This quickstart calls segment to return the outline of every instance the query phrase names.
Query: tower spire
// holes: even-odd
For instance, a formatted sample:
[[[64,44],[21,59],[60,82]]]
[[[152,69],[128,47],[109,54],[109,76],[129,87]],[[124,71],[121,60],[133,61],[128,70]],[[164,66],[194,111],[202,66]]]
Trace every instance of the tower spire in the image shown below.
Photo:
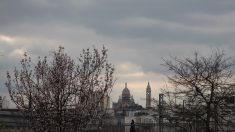
[[[127,83],[125,83],[125,88],[127,88]]]
[[[146,108],[151,108],[151,89],[149,81],[146,89]]]

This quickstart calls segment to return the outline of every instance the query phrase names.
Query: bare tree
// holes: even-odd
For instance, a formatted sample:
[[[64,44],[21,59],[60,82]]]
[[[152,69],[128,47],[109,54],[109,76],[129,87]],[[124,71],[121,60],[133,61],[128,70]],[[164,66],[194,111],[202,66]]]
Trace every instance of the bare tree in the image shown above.
[[[202,122],[200,127],[207,132],[217,131],[224,128],[224,124],[228,123],[230,120],[226,117],[230,116],[228,111],[232,108],[226,103],[226,98],[234,94],[234,88],[235,84],[234,77],[234,73],[233,69],[235,64],[234,60],[230,57],[226,57],[224,53],[220,51],[215,51],[211,56],[207,57],[199,56],[197,52],[195,53],[193,58],[189,58],[179,59],[175,57],[172,57],[172,60],[164,60],[164,64],[172,74],[168,76],[169,82],[176,88],[173,90],[168,90],[164,92],[168,101],[168,113],[166,113],[166,117],[172,122],[173,122],[182,128],[182,130],[188,131],[192,131],[192,126],[198,128],[198,121]],[[180,122],[183,125],[181,127]]]
[[[101,51],[95,48],[91,49],[84,49],[78,58],[78,64],[66,54],[63,47],[59,47],[59,50],[53,52],[52,59],[48,59],[47,57],[41,58],[39,57],[35,65],[31,62],[31,58],[25,53],[25,57],[21,62],[21,69],[15,69],[13,76],[7,71],[7,78],[6,87],[8,88],[11,99],[22,112],[25,118],[29,121],[30,127],[35,131],[54,131],[58,132],[67,131],[80,131],[84,130],[89,122],[98,115],[98,110],[99,104],[105,94],[109,93],[113,85],[113,75],[114,69],[112,64],[108,63],[107,56],[107,50],[104,46]]]

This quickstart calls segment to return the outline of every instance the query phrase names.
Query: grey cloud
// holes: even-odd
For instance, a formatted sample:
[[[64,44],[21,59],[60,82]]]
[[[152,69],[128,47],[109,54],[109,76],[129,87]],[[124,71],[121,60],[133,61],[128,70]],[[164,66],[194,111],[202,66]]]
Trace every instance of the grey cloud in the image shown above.
[[[165,69],[161,66],[162,62],[162,57],[177,56],[183,57],[191,55],[194,50],[198,51],[203,54],[208,54],[214,48],[224,49],[230,55],[235,56],[235,37],[234,20],[235,12],[235,2],[230,1],[212,0],[205,1],[203,0],[182,0],[178,1],[172,0],[114,0],[65,0],[60,0],[56,1],[48,0],[0,0],[0,35],[4,35],[16,38],[22,38],[22,41],[18,41],[14,44],[10,44],[0,41],[0,51],[7,55],[0,57],[0,66],[1,75],[5,75],[5,71],[11,69],[19,65],[19,58],[14,58],[9,56],[10,53],[18,49],[22,49],[28,52],[35,58],[38,56],[50,55],[50,51],[54,50],[60,45],[65,47],[66,52],[75,58],[82,49],[94,45],[99,48],[104,45],[109,49],[110,61],[117,65],[129,62],[142,68],[140,70],[146,74],[153,73],[165,73]],[[5,76],[0,76],[0,86],[4,88],[4,82]],[[134,81],[133,78],[126,76],[126,80]],[[150,78],[144,77],[143,81]]]
[[[169,39],[177,41],[182,41],[204,43],[208,43],[208,41],[214,41],[218,43],[230,43],[229,39],[221,39],[228,34],[223,36],[206,34],[201,34],[201,32],[191,32],[186,30],[173,29],[166,28],[161,26],[159,27],[142,28],[142,29],[137,28],[131,29],[133,28],[120,27],[115,24],[119,21],[127,19],[125,18],[138,17],[147,17],[147,18],[160,20],[163,22],[169,22],[187,26],[188,28],[196,26],[196,29],[201,27],[197,24],[205,21],[200,21],[197,23],[192,23],[197,20],[191,20],[188,16],[198,13],[199,14],[205,13],[214,15],[218,14],[222,15],[233,10],[234,4],[227,5],[220,1],[188,1],[184,0],[180,2],[171,0],[161,1],[150,0],[146,2],[141,0],[135,1],[132,0],[128,1],[112,1],[102,0],[98,2],[94,1],[90,1],[92,6],[88,6],[88,8],[81,8],[81,6],[71,5],[72,2],[68,2],[60,1],[56,3],[48,0],[44,0],[47,6],[41,6],[37,3],[44,3],[36,1],[30,3],[26,1],[2,1],[7,5],[2,8],[3,23],[5,19],[7,24],[24,24],[28,25],[33,24],[33,26],[41,27],[41,26],[50,23],[53,27],[53,23],[65,23],[65,25],[76,25],[78,24],[93,29],[98,34],[106,36],[124,38],[147,38],[156,41],[162,40],[165,41]],[[6,27],[8,31],[11,26],[4,26],[4,27],[0,27],[0,29]],[[23,28],[19,31],[25,30]]]

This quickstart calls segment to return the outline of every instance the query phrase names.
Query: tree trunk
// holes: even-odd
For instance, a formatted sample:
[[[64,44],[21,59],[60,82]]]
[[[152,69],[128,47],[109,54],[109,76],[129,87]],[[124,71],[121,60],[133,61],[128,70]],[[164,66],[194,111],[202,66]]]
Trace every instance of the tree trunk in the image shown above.
[[[206,125],[206,132],[211,132],[210,125],[211,116],[211,112],[210,105],[212,104],[208,103],[207,108],[207,112]]]

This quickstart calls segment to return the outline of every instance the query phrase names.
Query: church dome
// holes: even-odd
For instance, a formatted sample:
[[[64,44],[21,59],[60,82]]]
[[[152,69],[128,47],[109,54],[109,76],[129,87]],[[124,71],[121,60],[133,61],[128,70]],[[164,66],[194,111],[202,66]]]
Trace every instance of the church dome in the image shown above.
[[[130,92],[128,88],[124,88],[122,92],[122,96],[129,96],[130,98]]]
[[[122,92],[122,101],[130,101],[130,92],[128,88],[127,89],[127,84],[125,84],[125,87]]]

